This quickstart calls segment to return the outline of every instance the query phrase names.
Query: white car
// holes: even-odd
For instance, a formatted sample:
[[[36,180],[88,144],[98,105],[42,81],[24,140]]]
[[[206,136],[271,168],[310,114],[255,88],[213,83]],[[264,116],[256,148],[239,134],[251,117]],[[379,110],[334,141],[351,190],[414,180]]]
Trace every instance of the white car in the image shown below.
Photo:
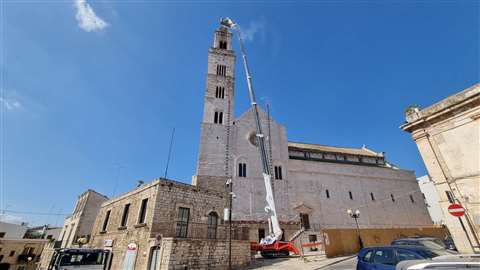
[[[397,264],[396,270],[405,270],[428,269],[454,270],[461,269],[480,269],[480,254],[461,254],[457,255],[448,255],[436,257],[430,260],[414,260],[404,261]]]

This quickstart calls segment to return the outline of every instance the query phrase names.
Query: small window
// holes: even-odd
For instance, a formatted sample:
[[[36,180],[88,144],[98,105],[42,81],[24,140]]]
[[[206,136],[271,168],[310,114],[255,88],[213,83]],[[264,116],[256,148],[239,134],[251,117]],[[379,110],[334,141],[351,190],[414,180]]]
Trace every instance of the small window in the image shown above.
[[[454,203],[455,201],[453,194],[451,191],[446,190],[445,192],[448,200],[450,203]]]
[[[392,202],[395,202],[395,198],[393,194],[391,194],[391,198]]]
[[[330,198],[330,193],[328,189],[325,190],[326,198]]]
[[[413,195],[410,194],[409,196],[412,203],[415,203]]]
[[[247,177],[247,174],[246,163],[239,163],[238,170],[238,176],[241,177]]]
[[[145,221],[147,210],[148,198],[146,198],[142,200],[139,215],[138,224],[142,224],[146,222]]]
[[[126,204],[124,207],[124,209],[121,222],[121,227],[125,227],[127,225],[129,212],[130,204]]]
[[[111,210],[108,210],[105,215],[104,221],[102,227],[102,231],[106,231],[107,229],[108,224],[110,215],[111,214]]]
[[[208,216],[208,221],[207,234],[207,238],[210,239],[216,239],[217,228],[218,222],[218,216],[215,212],[211,212]]]
[[[0,238],[4,238],[6,233],[4,232],[0,232]]]
[[[217,72],[216,74],[220,76],[226,76],[226,66],[224,65],[217,65]]]
[[[222,124],[223,122],[223,112],[215,112],[214,115],[214,123],[217,124]]]
[[[282,167],[280,166],[274,166],[274,176],[276,180],[281,180],[283,179],[282,172]]]
[[[0,255],[0,263],[1,263],[4,257],[4,255]]]
[[[219,41],[219,48],[222,49],[227,49],[227,42],[225,41]]]
[[[260,241],[265,238],[265,229],[261,228],[259,228],[258,231],[258,240],[259,238],[258,242],[262,242]]]
[[[371,199],[373,201],[375,201],[375,198],[373,193],[370,193]]]
[[[13,257],[15,255],[15,251],[13,250],[11,250],[9,254],[10,257]]]
[[[351,191],[349,191],[349,197],[352,201],[353,199],[353,195]]]
[[[306,230],[310,229],[309,219],[309,215],[307,214],[301,213],[300,215],[301,227],[305,229]]]
[[[220,86],[217,86],[216,88],[215,97],[220,99],[224,99],[225,95],[225,88]]]
[[[176,233],[176,237],[182,238],[186,238],[188,234],[189,213],[189,208],[180,207],[178,213],[177,220]]]

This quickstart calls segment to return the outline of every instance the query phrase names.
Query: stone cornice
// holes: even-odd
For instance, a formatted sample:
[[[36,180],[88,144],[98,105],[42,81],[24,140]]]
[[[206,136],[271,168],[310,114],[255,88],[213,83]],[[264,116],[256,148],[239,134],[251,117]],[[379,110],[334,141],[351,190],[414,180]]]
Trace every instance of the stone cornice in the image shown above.
[[[420,111],[414,112],[407,114],[407,122],[400,126],[401,129],[410,133],[417,129],[422,128],[428,125],[432,122],[436,122],[454,115],[460,111],[463,111],[480,105],[480,84],[475,84],[475,85],[457,94],[451,96],[435,104]]]

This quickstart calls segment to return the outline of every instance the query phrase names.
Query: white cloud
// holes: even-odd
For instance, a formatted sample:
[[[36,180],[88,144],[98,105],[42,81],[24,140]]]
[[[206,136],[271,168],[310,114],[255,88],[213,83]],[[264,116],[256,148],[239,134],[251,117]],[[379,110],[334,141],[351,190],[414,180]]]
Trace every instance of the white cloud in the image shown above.
[[[0,104],[6,108],[8,110],[12,110],[19,109],[23,108],[22,104],[17,100],[12,98],[6,98],[0,97]]]
[[[96,15],[91,6],[84,0],[74,0],[74,3],[77,10],[76,17],[79,27],[88,32],[101,30],[110,25],[102,19]]]
[[[265,26],[264,22],[252,21],[248,26],[248,27],[240,29],[242,30],[242,37],[246,42],[250,42],[253,41],[257,33],[259,33],[264,30]]]
[[[6,214],[0,214],[0,221],[3,222],[17,224],[25,223],[25,219],[22,217]]]

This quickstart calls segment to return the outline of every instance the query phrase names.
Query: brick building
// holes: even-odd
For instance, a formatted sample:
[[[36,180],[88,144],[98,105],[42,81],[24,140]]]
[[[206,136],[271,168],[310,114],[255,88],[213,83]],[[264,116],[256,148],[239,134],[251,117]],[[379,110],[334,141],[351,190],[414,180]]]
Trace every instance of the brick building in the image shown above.
[[[103,203],[97,217],[93,231],[91,246],[111,249],[113,253],[112,269],[122,269],[128,263],[133,261],[134,269],[172,269],[185,266],[189,269],[226,268],[228,263],[227,228],[221,218],[226,202],[226,195],[222,192],[211,190],[165,179],[158,179],[150,183],[142,185],[127,193]],[[232,257],[235,265],[246,265],[250,260],[250,247],[248,241],[232,240]],[[234,238],[242,239],[241,233],[234,233]],[[135,250],[134,255],[127,255],[133,249]]]
[[[12,223],[0,222],[0,269],[15,269],[34,270],[38,268],[40,257],[45,245],[50,241],[46,237],[45,233],[35,239],[25,238],[29,236],[27,232],[32,231],[24,224],[14,224]],[[46,226],[44,226],[43,232],[46,232]]]
[[[61,229],[60,233],[56,236],[46,246],[42,253],[40,265],[42,269],[46,269],[53,255],[54,249],[59,248],[73,248],[80,247],[78,240],[82,238],[82,243],[88,245],[95,220],[102,203],[108,199],[107,197],[93,190],[89,189],[78,196],[74,209],[71,215],[65,218],[63,227]]]
[[[480,251],[480,139],[480,84],[476,84],[462,91],[444,99],[428,107],[421,110],[417,107],[410,108],[406,113],[406,122],[400,127],[405,131],[410,133],[418,148],[425,165],[438,193],[440,207],[443,212],[443,218],[449,230],[458,249],[463,252]],[[459,219],[450,215],[447,210],[451,203],[460,203],[466,210],[466,215]],[[461,228],[463,223],[465,231]]]
[[[73,213],[68,217],[65,220],[59,241],[61,241],[60,247],[65,248],[78,247],[77,239],[81,238],[85,238],[88,242],[91,236],[91,232],[100,207],[102,203],[109,199],[106,196],[90,189],[78,196],[78,198]]]

